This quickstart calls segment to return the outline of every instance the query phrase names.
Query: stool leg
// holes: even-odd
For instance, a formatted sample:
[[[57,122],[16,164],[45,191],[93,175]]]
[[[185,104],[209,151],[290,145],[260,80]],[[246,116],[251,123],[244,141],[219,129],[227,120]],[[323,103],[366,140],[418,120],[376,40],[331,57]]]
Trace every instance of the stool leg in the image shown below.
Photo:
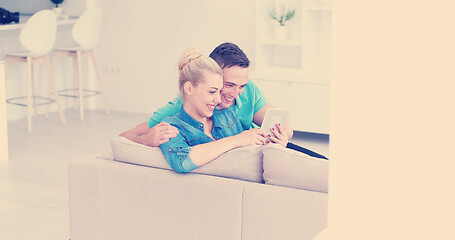
[[[77,61],[77,54],[73,55],[72,54],[73,68],[73,87],[74,89],[78,89],[78,66],[79,66]],[[73,108],[74,106],[74,111],[76,111],[78,103],[77,98],[74,98],[74,103]]]
[[[48,94],[48,98],[51,98],[53,93],[52,86],[52,84],[50,78],[49,70],[47,68],[47,62],[45,61],[44,63],[46,66],[45,66],[48,73],[49,79],[49,85]],[[45,104],[47,105],[46,110],[46,118],[50,117],[49,116],[49,112],[50,104]],[[55,69],[54,67],[53,69]]]
[[[58,53],[56,52],[54,52],[52,60],[52,70],[55,75],[56,63]],[[48,118],[49,112],[50,104],[47,104],[46,118],[47,116]],[[49,86],[49,98],[52,93],[52,87],[50,83]],[[56,91],[55,90],[55,94],[56,98],[58,96],[58,92]]]
[[[90,56],[92,60],[93,65],[96,75],[98,82],[98,83],[105,107],[106,114],[109,114],[109,111],[106,99],[104,92],[102,83],[100,75],[98,66],[95,57],[94,52],[92,49],[90,52]]]
[[[49,56],[46,56],[45,59],[45,63],[47,70],[50,82],[50,88],[52,93],[54,94],[55,98],[58,108],[62,124],[66,124],[66,120],[62,110],[58,95],[54,77],[54,73],[52,70],[49,58]]]
[[[28,113],[27,117],[28,127],[28,131],[31,132],[31,110],[32,102],[31,98],[32,92],[32,83],[31,72],[32,70],[31,57],[28,56],[26,59],[27,67],[27,113]]]
[[[32,60],[31,65],[31,69],[30,73],[31,77],[31,88],[32,92],[33,108],[33,117],[36,118],[36,109],[35,86],[34,71],[34,67],[35,65]]]
[[[51,85],[51,82],[49,82],[48,97],[49,98],[51,98],[53,93]],[[46,118],[49,118],[49,112],[50,104],[45,104],[47,105],[46,108]]]
[[[83,121],[84,119],[84,115],[83,110],[84,112],[83,101],[83,87],[82,83],[81,64],[81,51],[78,50],[76,53],[77,65],[78,83],[79,104],[80,116],[80,120]]]

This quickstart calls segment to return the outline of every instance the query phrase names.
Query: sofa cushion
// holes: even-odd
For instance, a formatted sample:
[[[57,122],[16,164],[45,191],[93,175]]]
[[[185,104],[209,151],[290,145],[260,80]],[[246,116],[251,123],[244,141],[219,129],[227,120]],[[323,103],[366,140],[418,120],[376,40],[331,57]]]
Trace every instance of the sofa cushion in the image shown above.
[[[242,210],[242,239],[278,240],[277,239],[294,240],[314,239],[318,233],[327,226],[328,194],[291,188],[260,184],[249,184],[244,187]]]
[[[277,144],[269,144],[263,148],[264,159],[263,157],[263,170],[264,168],[263,178],[266,184],[276,185],[302,189],[328,193],[328,167],[329,161],[324,159],[316,158],[310,156],[297,151],[285,148]]]
[[[262,172],[263,174],[262,161],[262,146],[248,146],[234,149],[223,154],[214,160],[190,172],[192,173],[210,175],[230,178],[263,183]],[[117,137],[110,140],[115,160],[139,165],[172,170],[159,147],[150,147],[133,142],[123,137]]]

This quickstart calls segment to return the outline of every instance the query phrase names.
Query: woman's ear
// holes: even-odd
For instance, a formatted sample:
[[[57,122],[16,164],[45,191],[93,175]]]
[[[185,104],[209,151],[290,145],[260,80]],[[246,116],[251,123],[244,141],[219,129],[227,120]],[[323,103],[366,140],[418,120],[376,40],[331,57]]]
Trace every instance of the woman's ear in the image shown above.
[[[184,83],[184,90],[185,94],[190,95],[191,95],[192,91],[193,91],[193,87],[191,82],[188,81]]]

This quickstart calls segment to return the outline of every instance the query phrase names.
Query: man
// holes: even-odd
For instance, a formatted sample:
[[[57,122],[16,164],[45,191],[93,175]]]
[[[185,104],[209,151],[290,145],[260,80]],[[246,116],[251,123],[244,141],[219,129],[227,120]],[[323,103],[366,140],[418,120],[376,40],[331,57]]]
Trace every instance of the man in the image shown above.
[[[216,108],[233,108],[241,122],[243,130],[247,130],[261,125],[268,108],[275,108],[272,104],[268,103],[260,90],[248,77],[250,61],[242,50],[236,45],[232,43],[223,43],[214,49],[209,56],[216,61],[223,71],[223,79],[224,85],[221,91],[221,102]],[[171,138],[176,137],[178,133],[178,129],[166,123],[160,121],[167,116],[172,116],[178,112],[182,106],[182,98],[180,96],[175,99],[156,111],[148,121],[141,124],[119,135],[136,142],[146,145],[155,147],[167,142]],[[271,130],[274,135],[270,139],[279,144],[308,154],[319,158],[321,155],[287,142],[293,137],[293,131],[288,122],[285,126],[278,126]]]

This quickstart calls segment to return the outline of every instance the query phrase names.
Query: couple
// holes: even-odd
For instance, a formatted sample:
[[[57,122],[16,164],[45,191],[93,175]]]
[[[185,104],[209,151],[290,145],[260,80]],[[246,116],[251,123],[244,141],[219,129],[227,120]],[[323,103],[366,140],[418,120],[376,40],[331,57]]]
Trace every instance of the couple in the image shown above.
[[[254,124],[260,126],[265,115],[266,109],[275,107],[267,102],[261,92],[254,83],[248,79],[248,69],[250,62],[244,53],[237,45],[230,43],[223,43],[213,50],[209,57],[202,55],[198,50],[191,48],[184,52],[179,62],[179,86],[181,95],[165,106],[160,109],[147,121],[119,135],[136,142],[153,147],[159,146],[171,167],[178,172],[188,172],[211,161],[223,153],[237,147],[252,145],[262,145],[267,143],[265,133],[262,129],[254,128]],[[287,142],[292,138],[293,131],[287,122],[285,126],[278,126],[271,130],[274,136],[267,136],[275,143],[321,158],[326,157]]]

